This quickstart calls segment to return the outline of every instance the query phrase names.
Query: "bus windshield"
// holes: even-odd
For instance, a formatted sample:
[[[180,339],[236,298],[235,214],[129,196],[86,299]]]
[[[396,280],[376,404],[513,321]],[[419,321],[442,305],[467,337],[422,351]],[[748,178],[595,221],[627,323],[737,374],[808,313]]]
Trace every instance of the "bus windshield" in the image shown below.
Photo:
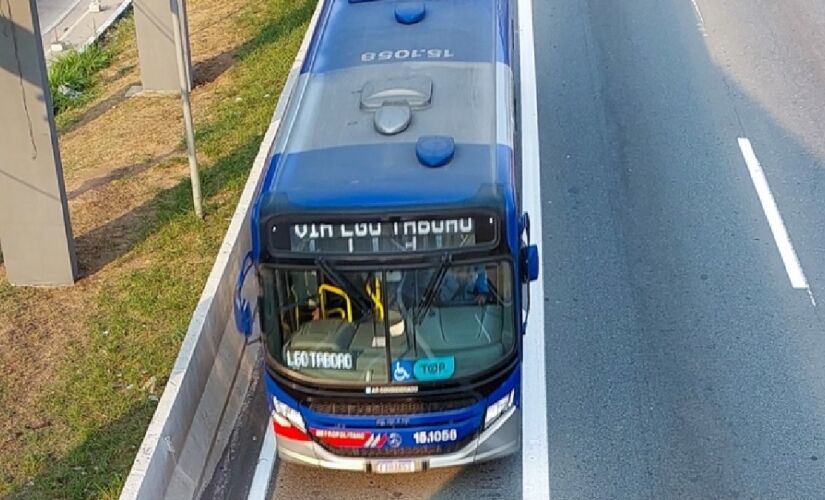
[[[366,384],[409,383],[444,381],[469,376],[489,368],[510,354],[515,344],[515,328],[512,269],[507,262],[473,264],[444,262],[416,269],[340,271],[325,264],[299,269],[282,269],[266,266],[261,271],[263,294],[261,314],[269,357],[284,367],[320,382],[362,382]]]

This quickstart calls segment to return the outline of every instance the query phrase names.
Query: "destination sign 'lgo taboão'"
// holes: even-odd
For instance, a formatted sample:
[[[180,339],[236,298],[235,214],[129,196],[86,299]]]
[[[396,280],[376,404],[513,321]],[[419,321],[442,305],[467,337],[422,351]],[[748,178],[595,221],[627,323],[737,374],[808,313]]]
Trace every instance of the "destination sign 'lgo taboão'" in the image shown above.
[[[283,234],[278,234],[283,226],[277,225],[272,227],[272,237],[275,248],[288,249],[293,252],[320,253],[381,253],[455,249],[495,243],[497,230],[495,219],[488,216],[442,219],[424,219],[389,221],[352,222],[330,223],[297,223],[288,225],[288,247]]]

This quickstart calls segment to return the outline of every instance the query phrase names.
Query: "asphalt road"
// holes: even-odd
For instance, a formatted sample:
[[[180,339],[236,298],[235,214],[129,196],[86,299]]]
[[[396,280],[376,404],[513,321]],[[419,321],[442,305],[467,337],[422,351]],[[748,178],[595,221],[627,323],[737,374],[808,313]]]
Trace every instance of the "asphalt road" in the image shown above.
[[[78,0],[36,0],[40,26],[41,30],[45,30],[51,26],[56,22],[76,4]]]
[[[825,198],[825,3],[820,0],[695,0],[585,0],[535,0],[535,20],[543,184],[550,482],[552,498],[825,498]],[[737,140],[748,137],[759,160],[810,289],[793,289]]]

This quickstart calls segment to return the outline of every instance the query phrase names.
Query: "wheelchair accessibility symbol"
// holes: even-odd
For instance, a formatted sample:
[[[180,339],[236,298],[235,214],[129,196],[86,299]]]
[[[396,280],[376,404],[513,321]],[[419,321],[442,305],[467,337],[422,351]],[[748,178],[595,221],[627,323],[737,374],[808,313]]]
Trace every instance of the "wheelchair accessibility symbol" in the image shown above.
[[[397,360],[393,362],[393,380],[397,382],[404,382],[409,380],[413,378],[413,360]]]

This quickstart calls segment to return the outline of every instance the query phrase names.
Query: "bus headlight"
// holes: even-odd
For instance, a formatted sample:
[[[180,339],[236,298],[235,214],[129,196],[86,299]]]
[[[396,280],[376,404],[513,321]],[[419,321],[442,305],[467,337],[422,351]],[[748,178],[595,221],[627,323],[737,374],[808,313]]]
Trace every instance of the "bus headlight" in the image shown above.
[[[511,390],[508,394],[488,406],[485,415],[485,427],[487,427],[499,418],[503,414],[513,406],[514,400],[514,390]]]
[[[274,413],[286,421],[303,432],[307,431],[306,430],[301,413],[285,404],[273,396],[272,399]]]

